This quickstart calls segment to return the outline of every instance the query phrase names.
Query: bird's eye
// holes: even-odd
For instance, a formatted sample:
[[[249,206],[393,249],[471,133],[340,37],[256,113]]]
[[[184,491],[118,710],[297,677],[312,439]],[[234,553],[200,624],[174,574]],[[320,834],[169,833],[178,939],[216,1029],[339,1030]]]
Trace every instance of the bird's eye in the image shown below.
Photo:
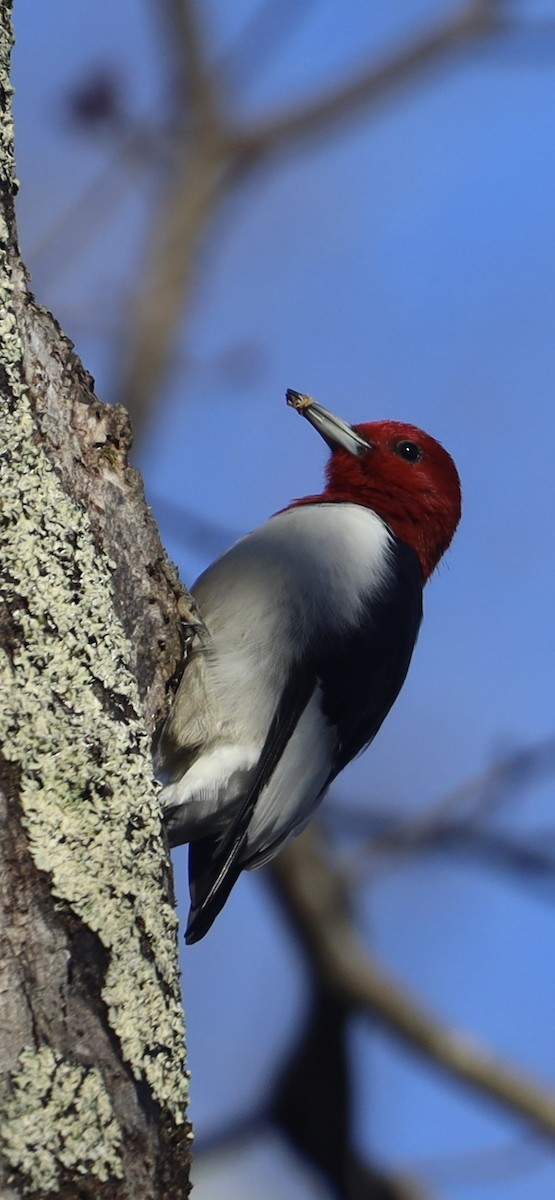
[[[416,443],[412,441],[403,439],[396,444],[393,451],[400,457],[409,462],[413,463],[421,461],[423,454],[422,448]]]

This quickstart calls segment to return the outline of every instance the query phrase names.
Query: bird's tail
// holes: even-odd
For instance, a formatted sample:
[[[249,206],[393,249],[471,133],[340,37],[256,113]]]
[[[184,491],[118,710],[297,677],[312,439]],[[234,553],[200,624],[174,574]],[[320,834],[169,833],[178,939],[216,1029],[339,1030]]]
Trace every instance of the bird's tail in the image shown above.
[[[189,847],[189,881],[191,904],[185,938],[187,944],[192,944],[200,940],[208,931],[224,905],[245,864],[239,861],[246,839],[246,833],[243,836],[234,840],[231,846],[222,847],[221,836],[206,836],[191,843]]]
[[[307,669],[303,676],[298,670],[290,674],[271,722],[247,795],[241,799],[230,826],[223,834],[206,836],[191,843],[189,853],[189,878],[192,903],[185,937],[188,945],[198,940],[207,932],[226,901],[242,869],[247,866],[254,866],[258,856],[246,853],[249,825],[261,794],[271,777],[290,737],[313,692],[315,681],[313,673]],[[260,859],[273,856],[266,853],[267,846]]]

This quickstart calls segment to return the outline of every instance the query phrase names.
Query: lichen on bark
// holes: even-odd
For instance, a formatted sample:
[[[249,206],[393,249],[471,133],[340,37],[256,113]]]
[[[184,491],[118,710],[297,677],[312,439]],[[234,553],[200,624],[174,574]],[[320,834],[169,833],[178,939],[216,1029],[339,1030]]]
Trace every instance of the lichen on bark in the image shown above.
[[[24,1176],[26,1181],[25,1190],[46,1193],[58,1191],[63,1177],[95,1176],[100,1182],[122,1177],[121,1135],[101,1073],[97,1068],[65,1061],[49,1047],[21,1051],[17,1071],[13,1071],[3,1109],[3,1119],[0,1131],[0,1143],[3,1155],[12,1170]]]
[[[0,0],[0,579],[0,745],[3,789],[9,804],[6,851],[11,866],[23,870],[34,908],[23,899],[16,917],[8,912],[4,934],[15,966],[9,979],[20,978],[22,1021],[5,1056],[9,1066],[0,1089],[1,1152],[7,1176],[21,1192],[49,1192],[71,1176],[93,1176],[91,1196],[102,1181],[128,1176],[117,1195],[135,1195],[138,1176],[144,1194],[175,1198],[187,1195],[186,1071],[177,948],[177,926],[151,755],[151,733],[164,701],[164,686],[175,667],[178,620],[171,615],[175,587],[133,473],[127,466],[125,437],[114,452],[109,437],[93,451],[110,483],[91,467],[81,427],[68,425],[65,449],[50,436],[61,369],[65,391],[96,428],[102,412],[75,357],[49,317],[31,302],[18,256],[13,215],[13,148],[8,71],[10,3]],[[138,670],[140,655],[131,640],[136,612],[127,603],[130,593],[145,612],[145,627],[168,631],[169,648],[145,646],[146,669]],[[50,979],[45,961],[31,962],[40,940],[43,955],[50,939],[56,952]],[[117,493],[120,511],[103,537],[103,510]],[[144,529],[145,561],[137,552],[134,575],[128,570],[138,529]],[[134,1166],[142,1131],[148,1142],[144,1163]],[[129,534],[122,559],[115,563],[122,527]],[[45,981],[36,995],[24,990],[29,979]],[[73,487],[71,465],[87,479]],[[30,1130],[40,1108],[40,1140]],[[56,434],[66,432],[58,409]],[[10,1012],[17,1012],[16,996],[10,992]],[[108,431],[122,418],[105,418]],[[127,505],[136,511],[126,527]]]
[[[112,1026],[136,1078],[146,1078],[161,1105],[178,1115],[186,1100],[186,1080],[183,1070],[183,1032],[176,960],[176,916],[168,901],[162,901],[164,857],[159,808],[152,772],[150,742],[144,727],[136,682],[126,665],[130,654],[121,625],[114,614],[110,584],[111,565],[96,548],[87,517],[64,492],[48,458],[36,441],[31,408],[20,382],[17,400],[2,399],[2,510],[0,520],[0,556],[3,598],[14,629],[11,646],[0,649],[0,740],[5,758],[20,767],[22,819],[36,866],[51,875],[53,892],[96,932],[110,956],[103,991]],[[0,368],[12,376],[17,367],[13,330],[4,317],[10,336],[3,338],[0,324]]]

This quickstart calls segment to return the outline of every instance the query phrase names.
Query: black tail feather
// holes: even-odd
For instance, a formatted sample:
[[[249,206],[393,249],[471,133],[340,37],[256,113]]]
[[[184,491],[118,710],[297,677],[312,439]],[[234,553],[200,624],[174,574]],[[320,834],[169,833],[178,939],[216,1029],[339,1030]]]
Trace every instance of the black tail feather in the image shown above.
[[[191,904],[185,938],[186,944],[193,944],[205,936],[224,905],[243,868],[243,863],[238,861],[244,845],[245,838],[235,842],[231,851],[221,860],[222,841],[221,835],[201,838],[191,843],[189,847],[189,881]]]
[[[303,675],[298,671],[291,675],[285,686],[279,703],[270,725],[248,793],[239,802],[230,825],[223,834],[207,836],[191,843],[189,851],[189,880],[192,903],[185,937],[187,944],[200,940],[208,930],[223,906],[246,862],[245,850],[249,826],[260,795],[270,778],[300,717],[308,702],[315,686],[315,675],[307,669]]]

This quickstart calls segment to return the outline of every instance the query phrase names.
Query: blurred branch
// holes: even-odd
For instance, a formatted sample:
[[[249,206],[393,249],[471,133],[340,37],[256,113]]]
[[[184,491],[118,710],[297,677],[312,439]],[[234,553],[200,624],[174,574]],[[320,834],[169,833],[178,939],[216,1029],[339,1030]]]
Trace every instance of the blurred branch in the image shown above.
[[[308,11],[315,0],[263,0],[247,20],[237,39],[218,61],[217,68],[228,80],[243,83],[246,77],[251,81],[254,71],[258,72],[270,56],[274,56],[297,25],[308,15]]]
[[[463,823],[453,822],[437,827],[411,845],[410,852],[448,852],[468,857],[510,875],[523,884],[535,886],[540,896],[552,902],[555,900],[555,852],[548,853],[544,848],[548,838],[554,840],[551,833],[538,835],[538,844],[509,837],[495,830],[473,828]],[[365,859],[365,868],[371,867],[378,854],[374,846],[370,842]],[[362,859],[357,855],[356,867],[346,869],[349,879],[361,877]],[[388,853],[395,852],[395,839],[387,836]],[[408,852],[407,846],[401,842],[399,849],[403,856]],[[388,826],[384,817],[383,828]]]
[[[189,293],[196,269],[196,256],[203,233],[229,186],[228,167],[215,137],[195,137],[191,133],[184,142],[180,141],[174,147],[173,167],[167,176],[156,208],[155,219],[150,231],[142,275],[135,286],[123,335],[119,400],[128,410],[132,418],[135,437],[139,436],[170,358],[178,323],[182,315],[184,297]]]
[[[493,6],[474,2],[384,58],[382,62],[371,61],[352,77],[316,98],[252,129],[233,133],[234,149],[247,157],[266,156],[291,145],[298,140],[329,132],[334,126],[383,99],[403,85],[412,84],[421,73],[442,63],[446,56],[468,48],[478,41],[497,32],[503,25]]]
[[[71,265],[75,257],[75,251],[85,245],[89,248],[96,232],[112,217],[120,197],[126,194],[136,183],[136,175],[155,165],[159,152],[159,138],[157,143],[155,159],[153,140],[146,130],[140,130],[119,138],[105,165],[71,202],[56,221],[28,252],[34,274],[39,268],[48,270],[49,285]]]
[[[249,129],[230,124],[220,96],[218,68],[212,66],[199,29],[199,9],[194,0],[165,0],[162,11],[168,26],[173,52],[181,55],[179,96],[190,98],[190,111],[176,119],[173,168],[166,175],[148,238],[143,265],[128,317],[124,343],[118,400],[130,410],[136,435],[141,429],[168,364],[177,329],[193,282],[199,249],[208,225],[225,196],[229,196],[253,169],[277,152],[292,148],[295,143],[329,132],[342,122],[367,110],[401,86],[412,82],[426,70],[441,64],[449,54],[469,47],[500,29],[499,2],[473,0],[452,16],[377,63],[372,61],[354,76],[313,100]]]
[[[244,534],[208,518],[186,506],[158,496],[150,496],[149,500],[155,513],[157,522],[162,528],[166,540],[175,538],[178,542],[190,548],[202,551],[204,555],[214,557],[220,556],[236,541]]]
[[[384,1172],[363,1162],[352,1143],[352,1111],[353,1089],[348,1048],[349,1011],[341,997],[330,991],[319,981],[314,989],[308,1019],[278,1081],[269,1109],[269,1115],[300,1154],[321,1173],[339,1200],[424,1200],[423,1194],[409,1178]]]
[[[199,127],[209,128],[219,124],[220,105],[216,74],[212,71],[205,45],[201,23],[195,0],[165,0],[160,9],[167,26],[168,44],[176,65],[176,88],[179,105],[177,111],[180,118],[187,115],[187,104],[193,122]]]
[[[545,837],[539,845],[511,838],[496,830],[476,827],[515,795],[521,796],[524,789],[555,772],[555,736],[536,744],[520,748],[476,777],[450,792],[415,818],[402,820],[388,813],[349,810],[342,806],[330,814],[334,826],[360,834],[370,834],[370,840],[350,860],[348,872],[351,881],[384,855],[399,855],[421,850],[448,848],[470,853],[517,873],[545,879],[555,875],[555,855],[545,852]]]
[[[395,1036],[423,1055],[428,1061],[498,1104],[551,1140],[555,1139],[555,1094],[528,1076],[508,1066],[477,1042],[453,1030],[440,1021],[379,970],[362,948],[355,933],[344,876],[324,855],[321,832],[315,826],[286,848],[270,870],[295,934],[301,942],[315,977],[350,1009],[379,1021]]]
[[[395,1174],[369,1167],[353,1156],[351,1164],[351,1178],[349,1195],[349,1200],[427,1200],[432,1200],[428,1190],[424,1191],[422,1186],[405,1174]]]
[[[496,65],[505,63],[511,66],[521,63],[528,66],[531,62],[535,66],[544,64],[552,67],[555,48],[555,19],[535,17],[533,19],[525,20],[514,19],[506,24],[504,30],[506,36],[500,38],[496,44],[497,53],[495,59]]]
[[[404,1175],[391,1174],[365,1165],[357,1159],[353,1159],[351,1180],[348,1193],[340,1192],[341,1200],[386,1200],[431,1200],[430,1194]],[[275,1128],[272,1117],[257,1113],[215,1131],[207,1136],[195,1138],[195,1166],[205,1162],[212,1156],[220,1156],[227,1151],[247,1150],[256,1139],[261,1139]],[[286,1133],[286,1140],[298,1153],[299,1149]],[[328,1129],[322,1132],[333,1137],[333,1132]],[[309,1159],[311,1166],[318,1168],[318,1164]],[[301,1149],[300,1158],[307,1158]]]
[[[368,832],[374,822],[374,831],[369,842],[351,863],[350,874],[368,863],[369,855],[373,858],[385,853],[411,852],[435,843],[444,834],[448,840],[454,829],[470,829],[475,823],[494,813],[501,804],[505,807],[511,797],[555,772],[555,737],[551,736],[534,745],[520,746],[494,765],[459,787],[455,788],[415,817],[406,820],[340,808],[333,813],[334,824],[339,821],[342,827],[356,827],[358,833]]]
[[[545,837],[539,846],[516,840],[491,830],[473,830],[455,826],[450,830],[446,829],[441,831],[436,842],[437,847],[451,849],[459,853],[468,854],[490,865],[503,870],[515,876],[523,882],[543,885],[545,893],[551,901],[555,899],[555,853],[547,854],[543,848]]]
[[[314,995],[308,1019],[275,1087],[268,1105],[223,1127],[196,1142],[195,1161],[230,1148],[238,1149],[264,1134],[264,1130],[276,1126],[295,1152],[319,1172],[339,1200],[425,1200],[423,1191],[408,1177],[390,1173],[364,1163],[351,1145],[351,1123],[352,1091],[347,1043],[348,1013],[343,1004],[322,988]]]
[[[532,1174],[546,1166],[545,1146],[540,1145],[537,1140],[523,1137],[503,1144],[441,1155],[415,1161],[411,1168],[417,1178],[429,1185],[454,1185],[458,1188],[498,1184],[503,1181],[513,1181],[518,1177]]]
[[[459,10],[375,62],[373,58],[352,75],[316,97],[255,125],[232,123],[225,87],[240,86],[247,70],[246,56],[252,72],[306,11],[308,0],[303,5],[267,0],[259,6],[230,50],[214,62],[202,27],[203,9],[196,0],[166,0],[155,8],[164,23],[167,44],[172,64],[170,93],[173,117],[157,132],[129,129],[133,168],[145,161],[159,166],[159,198],[147,237],[142,267],[124,318],[117,398],[129,409],[137,438],[170,361],[178,326],[193,288],[199,254],[207,228],[227,197],[234,193],[254,170],[268,164],[275,154],[293,150],[301,141],[332,133],[338,125],[367,112],[401,88],[412,84],[425,72],[442,65],[447,59],[509,33],[524,39],[538,24],[517,19],[504,0],[469,0]],[[84,196],[85,208],[69,214],[71,228],[76,219],[80,244],[87,242],[88,229],[106,220],[106,197],[113,189],[113,180],[100,178]],[[125,133],[125,119],[116,96],[114,111],[101,112],[106,132]],[[39,253],[52,250],[60,236],[67,237],[65,225],[43,240]]]

